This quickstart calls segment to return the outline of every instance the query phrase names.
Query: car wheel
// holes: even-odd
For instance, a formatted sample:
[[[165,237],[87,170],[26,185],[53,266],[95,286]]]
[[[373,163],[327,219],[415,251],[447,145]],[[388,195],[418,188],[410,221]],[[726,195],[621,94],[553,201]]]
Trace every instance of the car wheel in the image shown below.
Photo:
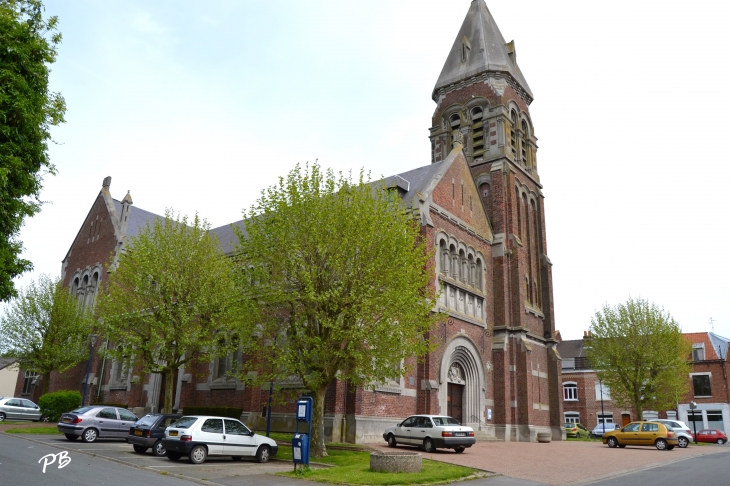
[[[78,440],[79,436],[66,433],[68,434],[64,434],[67,440],[72,441]]]
[[[51,421],[49,416],[44,415],[40,417],[40,422],[45,423],[49,423]]]
[[[167,458],[172,461],[178,461],[182,456],[182,454],[177,452],[167,451],[166,454]]]
[[[268,445],[261,445],[257,451],[256,456],[256,461],[259,463],[266,463],[269,461],[270,457],[270,449]]]
[[[720,445],[724,444],[724,440],[722,439],[718,439],[716,443],[719,445]]]
[[[0,422],[4,421],[6,418],[6,414],[1,412],[0,413]]]
[[[665,439],[657,439],[655,443],[656,448],[659,450],[667,450],[668,445]]]
[[[607,444],[609,448],[615,448],[619,445],[617,439],[613,437],[609,437],[607,440]]]
[[[86,443],[92,443],[96,441],[98,437],[98,433],[96,429],[92,428],[87,428],[82,434],[82,441]]]
[[[231,456],[233,461],[238,461],[242,460],[242,457],[244,456]]]
[[[147,450],[149,448],[138,445],[133,445],[133,447],[134,451],[143,455]]]
[[[576,433],[576,438],[579,439],[581,438],[580,432]]]
[[[392,448],[394,448],[397,446],[397,442],[393,434],[389,434],[387,440],[388,446]]]
[[[423,442],[423,448],[425,452],[430,453],[434,452],[435,451],[435,447],[433,441],[429,438],[425,438]]]
[[[166,450],[163,446],[160,439],[154,445],[152,448],[153,454],[158,457],[165,456],[166,452]]]
[[[458,446],[454,449],[456,453],[463,453],[465,451],[466,447],[462,445],[463,446]]]
[[[189,458],[192,463],[197,464],[201,464],[205,461],[207,454],[206,447],[199,445],[192,448],[189,454]]]
[[[688,447],[689,443],[689,440],[685,437],[679,437],[678,440],[678,445],[680,448],[684,448]]]

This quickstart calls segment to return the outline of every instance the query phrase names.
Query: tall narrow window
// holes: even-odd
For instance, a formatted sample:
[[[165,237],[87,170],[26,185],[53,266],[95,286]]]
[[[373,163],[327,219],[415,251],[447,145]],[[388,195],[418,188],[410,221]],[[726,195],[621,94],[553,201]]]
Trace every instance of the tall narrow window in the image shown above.
[[[519,188],[516,188],[516,198],[517,220],[517,227],[515,233],[518,237],[522,238],[522,221],[521,200]]]
[[[449,251],[444,241],[440,241],[441,259],[441,273],[447,276],[449,269]]]
[[[522,131],[521,148],[521,152],[522,160],[524,165],[529,166],[527,154],[527,141],[528,137],[527,124],[523,119],[522,124]]]
[[[514,110],[511,113],[511,120],[512,122],[510,128],[510,147],[514,156],[517,157],[517,139],[516,135],[517,125],[517,116]]]
[[[454,149],[455,139],[453,133],[454,131],[459,129],[461,125],[460,115],[457,113],[450,116],[449,123],[451,131],[451,148]]]
[[[483,119],[483,109],[478,107],[472,110],[472,155],[475,161],[479,158],[483,158],[485,150],[485,133]]]

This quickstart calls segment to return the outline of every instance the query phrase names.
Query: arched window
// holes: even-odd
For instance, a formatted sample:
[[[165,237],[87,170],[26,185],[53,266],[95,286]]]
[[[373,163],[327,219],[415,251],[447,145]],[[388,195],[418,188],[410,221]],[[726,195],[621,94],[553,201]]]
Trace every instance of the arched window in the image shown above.
[[[472,154],[475,159],[482,158],[485,151],[485,132],[483,120],[483,111],[481,107],[476,107],[471,111],[472,123]]]
[[[476,261],[476,266],[475,285],[478,289],[483,291],[483,268],[481,259],[478,258]]]
[[[564,401],[578,401],[578,388],[576,382],[564,382],[563,385]]]
[[[465,254],[462,249],[459,253],[459,262],[461,267],[460,272],[460,282],[466,283],[468,279],[468,267],[467,260]]]
[[[450,248],[451,260],[451,277],[457,281],[459,277],[459,270],[460,266],[457,253],[455,248],[452,244]]]
[[[447,275],[449,270],[449,264],[450,256],[449,251],[446,245],[445,241],[441,240],[440,245],[440,260],[441,270],[440,268],[442,274]]]
[[[460,115],[458,113],[452,114],[449,119],[449,123],[451,135],[451,149],[453,149],[455,140],[453,134],[454,131],[459,129],[461,125]]]
[[[521,148],[521,152],[522,160],[525,165],[529,166],[528,154],[527,150],[528,130],[527,123],[523,119],[522,124],[522,132]]]
[[[476,269],[474,260],[472,255],[469,255],[468,258],[468,281],[467,283],[471,286],[475,286],[475,273]]]
[[[519,188],[515,188],[516,194],[516,198],[515,203],[516,201],[517,219],[517,227],[514,233],[520,238],[522,238],[522,218],[523,218],[521,206],[521,199],[520,192]]]
[[[517,116],[516,112],[512,109],[510,116],[512,122],[510,128],[510,147],[514,156],[517,157],[517,137],[516,132],[518,125],[517,120]]]

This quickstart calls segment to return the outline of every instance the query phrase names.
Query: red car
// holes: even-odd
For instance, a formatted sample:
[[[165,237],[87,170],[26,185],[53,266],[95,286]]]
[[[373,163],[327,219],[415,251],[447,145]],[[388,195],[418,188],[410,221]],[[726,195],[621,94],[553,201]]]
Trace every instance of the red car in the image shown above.
[[[704,442],[722,444],[726,443],[728,440],[726,435],[722,431],[715,429],[703,429],[698,431],[696,437],[696,442]],[[693,439],[695,438],[695,434],[692,432]]]

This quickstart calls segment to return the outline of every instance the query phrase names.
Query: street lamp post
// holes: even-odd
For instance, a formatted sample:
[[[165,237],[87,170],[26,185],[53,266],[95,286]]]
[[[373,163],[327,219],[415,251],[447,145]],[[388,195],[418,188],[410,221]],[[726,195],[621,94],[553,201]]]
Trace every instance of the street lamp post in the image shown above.
[[[692,412],[692,418],[694,433],[694,443],[697,444],[697,440],[696,421],[696,415],[695,410],[697,409],[697,405],[695,401],[691,401],[689,405],[689,407]]]
[[[269,392],[267,412],[266,429],[266,437],[270,436],[271,411],[273,394],[274,380],[274,365],[276,346],[276,336],[274,339],[272,353],[272,368],[270,380],[270,388]]]
[[[605,434],[605,419],[604,404],[602,391],[603,391],[602,383],[602,379],[599,378],[600,395],[601,403],[601,411],[602,409],[601,417],[602,429],[604,436]]]
[[[89,359],[87,365],[87,371],[83,389],[82,406],[84,406],[87,392],[90,370],[91,362],[93,358],[93,350],[98,336],[95,334],[91,334],[89,338],[90,338],[91,349]]]

